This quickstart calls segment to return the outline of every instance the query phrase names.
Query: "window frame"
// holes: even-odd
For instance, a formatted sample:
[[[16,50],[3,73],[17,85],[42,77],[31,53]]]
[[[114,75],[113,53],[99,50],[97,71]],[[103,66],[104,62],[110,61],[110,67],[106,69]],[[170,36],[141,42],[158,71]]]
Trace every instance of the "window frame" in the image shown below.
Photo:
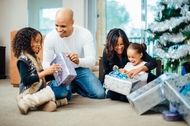
[[[43,30],[50,30],[50,31],[54,29],[55,28],[51,29],[52,28],[41,29],[41,21],[43,18],[43,9],[60,9],[63,7],[61,6],[54,6],[50,7],[40,7],[38,11],[39,12],[39,16],[38,20],[39,18],[38,23],[38,28],[40,32],[44,35],[45,35],[47,34],[43,34]],[[55,21],[55,20],[54,19],[54,21]]]

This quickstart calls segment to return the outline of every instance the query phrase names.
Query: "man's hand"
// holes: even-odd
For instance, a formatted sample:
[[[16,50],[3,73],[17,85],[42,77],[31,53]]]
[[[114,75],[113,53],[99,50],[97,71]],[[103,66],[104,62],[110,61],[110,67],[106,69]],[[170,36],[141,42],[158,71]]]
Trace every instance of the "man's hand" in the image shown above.
[[[79,58],[77,54],[76,53],[72,53],[64,52],[68,54],[66,56],[70,58],[70,60],[76,64],[79,64]]]

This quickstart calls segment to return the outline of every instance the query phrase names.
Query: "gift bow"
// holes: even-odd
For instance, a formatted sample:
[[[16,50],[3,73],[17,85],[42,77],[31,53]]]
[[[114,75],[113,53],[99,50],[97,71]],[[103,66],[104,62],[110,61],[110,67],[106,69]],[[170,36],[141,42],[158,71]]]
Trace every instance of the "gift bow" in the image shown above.
[[[124,74],[120,73],[119,74],[119,69],[116,67],[114,67],[114,69],[115,71],[110,72],[109,75],[113,77],[114,77],[125,80],[126,79],[128,79],[128,76]]]
[[[190,83],[186,85],[182,87],[182,88],[179,92],[183,94],[184,95],[186,95],[187,92],[190,91]]]

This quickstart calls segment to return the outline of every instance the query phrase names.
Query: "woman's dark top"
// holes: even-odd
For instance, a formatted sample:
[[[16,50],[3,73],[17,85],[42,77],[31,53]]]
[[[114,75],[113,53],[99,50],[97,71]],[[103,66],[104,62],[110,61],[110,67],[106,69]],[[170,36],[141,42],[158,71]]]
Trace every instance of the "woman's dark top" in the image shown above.
[[[111,73],[109,72],[113,71],[113,66],[116,65],[120,68],[124,68],[127,63],[131,61],[128,60],[128,57],[126,55],[122,55],[122,62],[115,54],[114,57],[110,60],[108,60],[106,55],[104,51],[103,54],[103,61],[104,71],[103,80],[102,84],[104,81],[105,75]],[[151,56],[146,53],[148,52],[144,52],[143,55],[142,60],[148,62],[144,65],[149,69],[149,72],[153,69],[157,67],[158,64],[157,64],[156,60],[151,57]]]
[[[19,71],[20,76],[22,83],[26,86],[27,86],[31,85],[36,82],[39,82],[39,79],[38,74],[36,74],[32,76],[29,75],[29,70],[28,72],[29,66],[27,64],[21,61],[19,63],[18,61]],[[54,80],[54,76],[52,75],[49,75],[45,76],[46,83],[47,82],[51,80]]]

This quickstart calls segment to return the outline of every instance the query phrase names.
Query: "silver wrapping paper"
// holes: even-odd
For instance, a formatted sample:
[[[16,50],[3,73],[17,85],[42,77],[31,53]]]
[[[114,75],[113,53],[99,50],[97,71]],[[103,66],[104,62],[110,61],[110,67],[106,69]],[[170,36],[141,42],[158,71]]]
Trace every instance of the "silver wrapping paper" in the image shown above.
[[[125,80],[120,79],[115,77],[113,77],[109,75],[105,75],[104,87],[107,89],[111,90],[124,95],[128,95],[131,91],[131,88],[135,86],[138,82],[140,80],[133,79],[129,79],[129,78]]]
[[[164,87],[165,97],[170,101],[172,105],[176,107],[177,111],[181,114],[186,122],[190,125],[190,92],[187,92],[186,95],[184,95],[179,92],[183,86],[184,86],[190,83],[190,74],[186,74],[185,76],[181,76],[177,78],[172,78],[164,82]]]
[[[76,76],[77,75],[75,70],[72,64],[70,59],[68,58],[70,57],[66,57],[66,54],[62,52],[60,52],[51,63],[51,65],[54,64],[60,64],[62,68],[62,71],[56,72],[58,73],[53,73],[53,74],[58,85],[59,87],[62,84],[65,88],[68,84],[72,83],[71,82]]]
[[[156,79],[150,82],[146,85],[133,92],[127,96],[127,97],[132,108],[140,115],[147,111],[158,104],[165,100],[164,91],[163,85],[164,81],[172,77],[172,78],[176,76],[178,76],[177,75],[170,73],[165,73],[167,74],[163,74]]]

